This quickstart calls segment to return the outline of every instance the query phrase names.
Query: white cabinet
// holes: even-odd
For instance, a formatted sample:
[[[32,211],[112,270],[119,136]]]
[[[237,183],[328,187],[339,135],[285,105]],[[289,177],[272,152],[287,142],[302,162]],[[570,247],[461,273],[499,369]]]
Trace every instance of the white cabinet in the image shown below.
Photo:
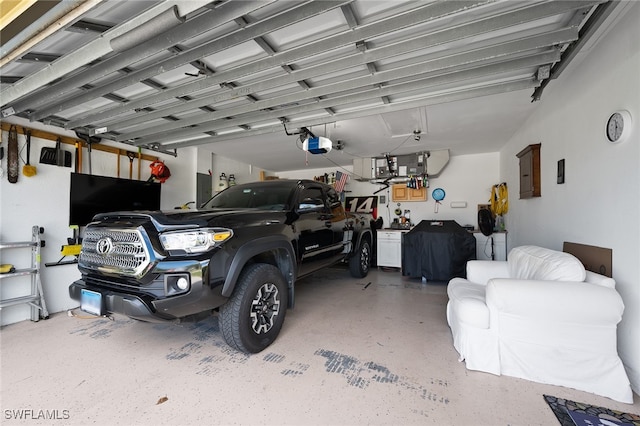
[[[492,260],[492,238],[493,240],[493,251],[495,259],[494,260],[507,260],[507,231],[495,232],[490,236],[486,236],[479,231],[474,231],[474,236],[476,239],[476,256],[478,260]]]
[[[402,264],[401,252],[402,246],[402,234],[409,231],[407,230],[398,230],[384,229],[377,231],[377,265],[380,266],[401,268]]]

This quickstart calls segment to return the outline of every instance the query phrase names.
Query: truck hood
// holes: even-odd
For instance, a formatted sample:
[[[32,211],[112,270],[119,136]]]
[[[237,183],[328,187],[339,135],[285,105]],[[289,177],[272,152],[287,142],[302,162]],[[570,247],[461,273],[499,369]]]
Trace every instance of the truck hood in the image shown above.
[[[94,217],[94,221],[109,222],[116,222],[141,223],[150,221],[159,232],[174,230],[197,228],[211,226],[216,226],[229,228],[253,226],[268,224],[285,223],[287,212],[279,211],[248,209],[233,209],[189,210],[179,210],[155,211],[115,212],[98,214]]]

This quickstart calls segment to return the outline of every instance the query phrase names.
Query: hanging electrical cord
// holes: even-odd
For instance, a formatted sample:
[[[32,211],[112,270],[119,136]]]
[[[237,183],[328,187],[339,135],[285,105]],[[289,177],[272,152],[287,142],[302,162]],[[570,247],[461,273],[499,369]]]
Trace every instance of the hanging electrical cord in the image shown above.
[[[502,182],[504,183],[497,184],[492,187],[492,191],[490,200],[490,204],[491,212],[495,215],[499,215],[501,216],[507,213],[509,208],[508,201],[508,190],[506,182]]]
[[[397,146],[388,153],[390,154],[402,147],[403,145],[413,137],[413,135],[409,135],[411,136],[407,136],[407,138]]]
[[[361,178],[361,177],[356,175],[352,172],[342,166],[331,159],[325,154],[322,154],[322,158],[323,157],[328,161],[340,169],[341,169],[346,173],[350,175],[353,175]]]

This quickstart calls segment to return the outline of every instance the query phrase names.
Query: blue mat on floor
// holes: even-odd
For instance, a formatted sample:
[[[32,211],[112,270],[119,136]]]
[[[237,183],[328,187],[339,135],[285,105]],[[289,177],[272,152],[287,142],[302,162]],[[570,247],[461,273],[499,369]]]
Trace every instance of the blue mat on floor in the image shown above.
[[[543,395],[545,400],[556,416],[562,426],[585,426],[589,425],[594,426],[640,426],[640,415],[623,412],[564,399],[548,395]]]

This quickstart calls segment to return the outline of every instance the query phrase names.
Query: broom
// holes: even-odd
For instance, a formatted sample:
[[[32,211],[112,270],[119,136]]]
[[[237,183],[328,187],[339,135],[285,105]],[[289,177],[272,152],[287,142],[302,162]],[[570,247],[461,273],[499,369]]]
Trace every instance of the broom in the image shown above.
[[[30,165],[30,159],[31,137],[31,131],[23,128],[26,138],[26,151],[27,149],[26,158],[26,163],[23,167],[23,175],[27,177],[31,177],[37,174],[36,166]]]

